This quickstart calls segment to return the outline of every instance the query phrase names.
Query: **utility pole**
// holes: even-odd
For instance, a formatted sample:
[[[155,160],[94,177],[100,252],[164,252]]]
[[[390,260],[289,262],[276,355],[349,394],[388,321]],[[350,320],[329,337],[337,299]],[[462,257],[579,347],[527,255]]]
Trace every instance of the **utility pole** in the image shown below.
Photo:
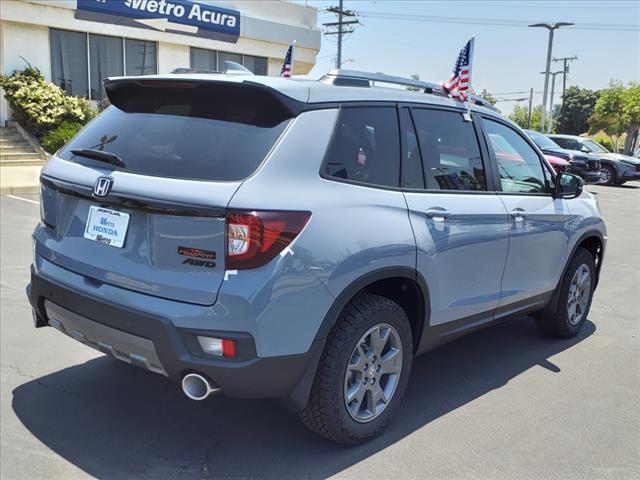
[[[578,59],[577,54],[571,57],[553,58],[553,62],[563,61],[563,78],[562,97],[561,112],[560,129],[560,133],[564,133],[565,109],[565,103],[566,81],[567,74],[569,70],[568,62],[573,61]]]
[[[547,133],[551,133],[551,131],[553,124],[553,102],[555,87],[555,80],[557,75],[565,72],[561,71],[562,70],[554,72],[541,72],[541,74],[547,74],[552,76],[551,90],[549,104],[549,121],[547,129]],[[544,131],[541,133],[545,133]]]
[[[541,115],[541,121],[540,130],[543,134],[545,130],[545,121],[547,104],[547,100],[550,68],[550,64],[552,56],[552,51],[554,32],[557,29],[563,26],[570,26],[575,24],[568,22],[558,22],[552,24],[542,23],[532,24],[528,27],[539,27],[546,28],[549,32],[546,64],[545,73],[545,77],[543,93],[543,99]]]
[[[531,129],[532,117],[532,112],[533,92],[533,88],[531,88],[530,91],[529,100],[528,119],[528,129]]]
[[[339,6],[334,6],[327,8],[327,12],[335,13],[338,17],[338,21],[323,24],[327,29],[324,35],[337,35],[337,49],[336,68],[340,69],[342,64],[342,49],[343,35],[349,33],[353,33],[354,29],[353,27],[349,27],[349,25],[355,25],[360,23],[358,19],[344,21],[342,17],[354,17],[358,14],[351,10],[345,10],[343,7],[343,0],[339,0]]]

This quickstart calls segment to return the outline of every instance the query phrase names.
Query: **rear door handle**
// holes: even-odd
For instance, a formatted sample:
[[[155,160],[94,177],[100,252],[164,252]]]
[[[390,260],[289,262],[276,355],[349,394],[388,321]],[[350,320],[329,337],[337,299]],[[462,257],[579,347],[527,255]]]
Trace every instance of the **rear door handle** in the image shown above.
[[[426,210],[425,215],[435,221],[443,221],[451,215],[450,212],[447,211],[443,209],[433,208],[434,209],[430,209]]]
[[[528,213],[522,209],[518,208],[514,208],[510,213],[513,218],[517,220],[518,218],[523,219],[527,217]]]

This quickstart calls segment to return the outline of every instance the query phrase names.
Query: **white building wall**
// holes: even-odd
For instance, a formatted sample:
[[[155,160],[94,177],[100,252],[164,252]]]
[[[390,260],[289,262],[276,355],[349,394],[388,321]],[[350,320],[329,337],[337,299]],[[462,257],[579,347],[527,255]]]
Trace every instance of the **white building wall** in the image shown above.
[[[190,66],[190,47],[259,56],[268,58],[268,75],[279,75],[282,59],[291,41],[295,39],[297,43],[294,74],[307,74],[314,65],[320,46],[320,32],[317,26],[317,9],[280,0],[198,0],[202,2],[239,10],[241,14],[241,31],[237,44],[153,30],[75,19],[76,0],[0,0],[0,73],[7,74],[26,65],[20,56],[42,71],[47,80],[51,80],[51,65],[49,41],[49,28],[53,28],[154,41],[158,43],[158,73],[167,73],[176,68]],[[4,124],[10,114],[3,94],[0,100],[0,124]]]

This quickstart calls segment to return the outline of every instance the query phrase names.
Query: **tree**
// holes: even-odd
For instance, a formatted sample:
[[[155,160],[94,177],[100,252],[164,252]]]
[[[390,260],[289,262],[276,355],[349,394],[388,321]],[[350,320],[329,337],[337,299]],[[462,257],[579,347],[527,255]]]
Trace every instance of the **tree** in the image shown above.
[[[419,87],[413,86],[405,86],[406,90],[413,91],[423,91],[424,89]],[[415,74],[410,75],[410,78],[414,80],[420,80],[420,78],[419,74],[415,73]]]
[[[515,105],[513,111],[509,116],[510,119],[521,127],[526,129],[530,128],[530,129],[538,131],[540,130],[540,124],[542,107],[541,105],[535,106],[532,112],[531,125],[529,128],[529,111],[528,107],[520,105]]]
[[[608,88],[601,90],[595,105],[594,112],[588,121],[592,133],[602,129],[610,136],[619,138],[625,131],[627,135],[624,147],[624,153],[628,155],[636,142],[640,125],[640,84],[631,81],[626,87],[621,81],[612,80]]]
[[[490,104],[495,107],[496,102],[497,102],[495,98],[485,89],[482,89],[480,96]]]
[[[564,100],[564,127],[561,133],[577,135],[587,132],[589,128],[588,119],[593,114],[598,95],[598,93],[592,90],[580,88],[576,86],[571,86],[566,89]],[[554,113],[554,117],[557,123],[560,123],[561,108],[559,104]]]

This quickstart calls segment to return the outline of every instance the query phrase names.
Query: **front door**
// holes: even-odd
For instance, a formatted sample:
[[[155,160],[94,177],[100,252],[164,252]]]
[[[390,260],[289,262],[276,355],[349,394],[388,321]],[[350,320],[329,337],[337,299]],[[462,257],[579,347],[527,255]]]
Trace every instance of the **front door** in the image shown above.
[[[532,302],[554,290],[562,273],[567,252],[571,218],[566,200],[552,197],[551,186],[552,177],[549,169],[536,150],[518,131],[505,123],[483,118],[483,128],[498,170],[500,192],[499,196],[509,215],[510,240],[508,257],[502,283],[502,296],[500,308],[521,302]]]

